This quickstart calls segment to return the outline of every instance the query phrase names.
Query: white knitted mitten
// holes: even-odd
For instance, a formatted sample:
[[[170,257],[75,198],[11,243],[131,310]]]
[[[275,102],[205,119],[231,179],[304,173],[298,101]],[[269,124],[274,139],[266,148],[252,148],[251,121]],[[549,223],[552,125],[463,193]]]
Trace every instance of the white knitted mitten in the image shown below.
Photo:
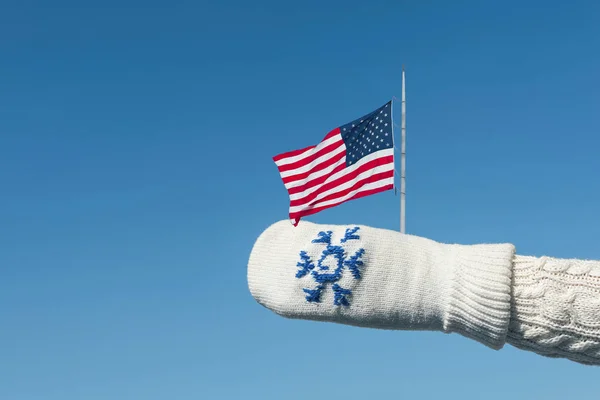
[[[304,221],[294,228],[286,219],[271,226],[257,239],[251,253],[248,266],[248,281],[250,292],[259,303],[280,315],[291,318],[333,322],[366,327],[405,330],[434,330],[459,333],[495,349],[501,348],[505,343],[511,312],[511,271],[515,248],[510,244],[451,245],[397,232],[358,225],[319,225]]]

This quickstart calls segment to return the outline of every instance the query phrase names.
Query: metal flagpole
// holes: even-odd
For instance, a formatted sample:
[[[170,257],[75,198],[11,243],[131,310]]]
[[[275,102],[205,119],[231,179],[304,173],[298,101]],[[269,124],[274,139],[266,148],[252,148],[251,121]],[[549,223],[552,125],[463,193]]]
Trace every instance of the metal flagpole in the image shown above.
[[[405,76],[404,65],[402,68],[402,89],[401,110],[402,114],[401,119],[401,175],[400,220],[400,232],[405,234],[405,196],[406,192],[405,183],[406,139],[406,110],[405,87]]]

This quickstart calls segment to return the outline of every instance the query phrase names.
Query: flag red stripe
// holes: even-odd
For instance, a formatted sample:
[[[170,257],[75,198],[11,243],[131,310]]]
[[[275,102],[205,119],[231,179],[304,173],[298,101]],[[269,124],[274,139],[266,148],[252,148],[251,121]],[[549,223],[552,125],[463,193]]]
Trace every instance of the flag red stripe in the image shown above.
[[[306,151],[316,147],[314,144],[313,146],[309,146],[302,149],[296,150],[291,151],[274,156],[273,159],[276,162],[284,158],[295,156],[301,154]]]
[[[346,152],[345,150],[317,165],[313,168],[305,172],[298,174],[289,176],[282,179],[284,184],[307,178],[307,177],[316,172],[326,168],[334,164],[346,156]]]
[[[315,201],[309,203],[303,202],[299,204],[294,205],[290,204],[290,207],[307,207],[318,206],[318,205],[337,198],[340,198],[354,191],[367,184],[371,183],[375,183],[381,180],[393,177],[393,170],[379,173],[355,182],[351,187],[342,190],[337,192],[332,193],[322,198]]]
[[[295,156],[296,156],[306,151],[316,147],[316,145],[312,145],[314,146],[309,146],[302,149],[290,151],[274,156],[273,159],[276,162],[284,158]],[[339,128],[339,127],[329,132],[321,142],[324,141],[341,132]]]
[[[322,141],[324,141],[332,137],[337,134],[340,134],[341,132],[340,128],[338,127],[329,132]]]
[[[291,200],[290,206],[296,206],[308,203],[322,193],[355,179],[362,173],[384,165],[393,163],[393,156],[389,156],[373,160],[363,165],[359,168],[330,182],[328,182],[323,185],[317,190],[299,199]],[[389,171],[393,176],[393,170]]]
[[[369,183],[373,183],[393,177],[394,171],[390,170],[391,171],[382,172],[366,178],[362,180],[358,181],[351,187],[339,192],[332,193],[326,196],[314,203],[315,205],[339,198]]]
[[[378,193],[384,191],[393,189],[394,185],[393,184],[389,184],[382,187],[374,189],[367,190],[362,192],[359,192],[355,195],[349,198],[338,203],[317,207],[313,208],[309,210],[305,210],[294,213],[289,214],[290,219],[296,219],[298,223],[298,221],[301,217],[314,214],[321,211],[332,207],[337,206],[351,200],[359,198]]]
[[[331,175],[335,174],[346,168],[345,164],[337,166],[334,170],[332,170],[330,174],[319,177],[312,180],[308,182],[304,185],[293,187],[288,189],[288,192],[290,195],[302,192],[308,189],[321,184],[325,182],[329,179]]]
[[[344,146],[343,142],[340,137],[340,140],[333,143],[321,149],[309,156],[293,163],[283,165],[278,167],[279,171],[283,172],[291,170],[302,167],[313,162],[318,158],[324,155],[333,151],[341,146]]]

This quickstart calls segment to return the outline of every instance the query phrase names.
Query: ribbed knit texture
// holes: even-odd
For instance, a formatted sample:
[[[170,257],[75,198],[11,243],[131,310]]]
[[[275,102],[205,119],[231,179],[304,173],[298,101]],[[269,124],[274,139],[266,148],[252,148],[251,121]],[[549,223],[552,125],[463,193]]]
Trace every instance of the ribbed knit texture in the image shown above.
[[[510,316],[511,268],[515,248],[509,244],[467,246],[442,244],[428,239],[360,225],[318,225],[303,220],[296,228],[287,221],[279,221],[261,234],[253,247],[248,264],[248,282],[250,291],[258,302],[278,314],[286,317],[339,323],[374,328],[408,330],[434,330],[459,333],[495,349],[501,348],[505,342]]]
[[[563,357],[580,363],[600,365],[600,262],[569,259],[561,259],[545,257],[516,256],[514,262],[513,294],[510,323],[507,341],[516,347],[550,357]]]
[[[507,244],[482,244],[478,245],[443,245],[448,246],[456,251],[457,256],[452,263],[454,267],[453,286],[444,327],[447,332],[456,332],[483,343],[495,349],[500,349],[505,343],[510,315],[510,292],[512,269],[512,260],[515,250],[513,245]]]

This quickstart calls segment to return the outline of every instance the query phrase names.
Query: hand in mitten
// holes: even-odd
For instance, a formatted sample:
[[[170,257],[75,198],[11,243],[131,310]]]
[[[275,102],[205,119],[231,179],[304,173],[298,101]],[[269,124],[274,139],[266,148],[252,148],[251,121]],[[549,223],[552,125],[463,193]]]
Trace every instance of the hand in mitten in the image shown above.
[[[279,221],[262,233],[253,247],[248,264],[248,281],[250,292],[259,303],[278,314],[290,318],[324,321],[374,328],[405,330],[437,330],[445,332],[457,332],[495,349],[501,348],[505,343],[510,316],[511,280],[512,263],[515,251],[514,246],[509,244],[451,245],[393,231],[358,225],[320,225],[303,221],[295,228],[287,221]]]

